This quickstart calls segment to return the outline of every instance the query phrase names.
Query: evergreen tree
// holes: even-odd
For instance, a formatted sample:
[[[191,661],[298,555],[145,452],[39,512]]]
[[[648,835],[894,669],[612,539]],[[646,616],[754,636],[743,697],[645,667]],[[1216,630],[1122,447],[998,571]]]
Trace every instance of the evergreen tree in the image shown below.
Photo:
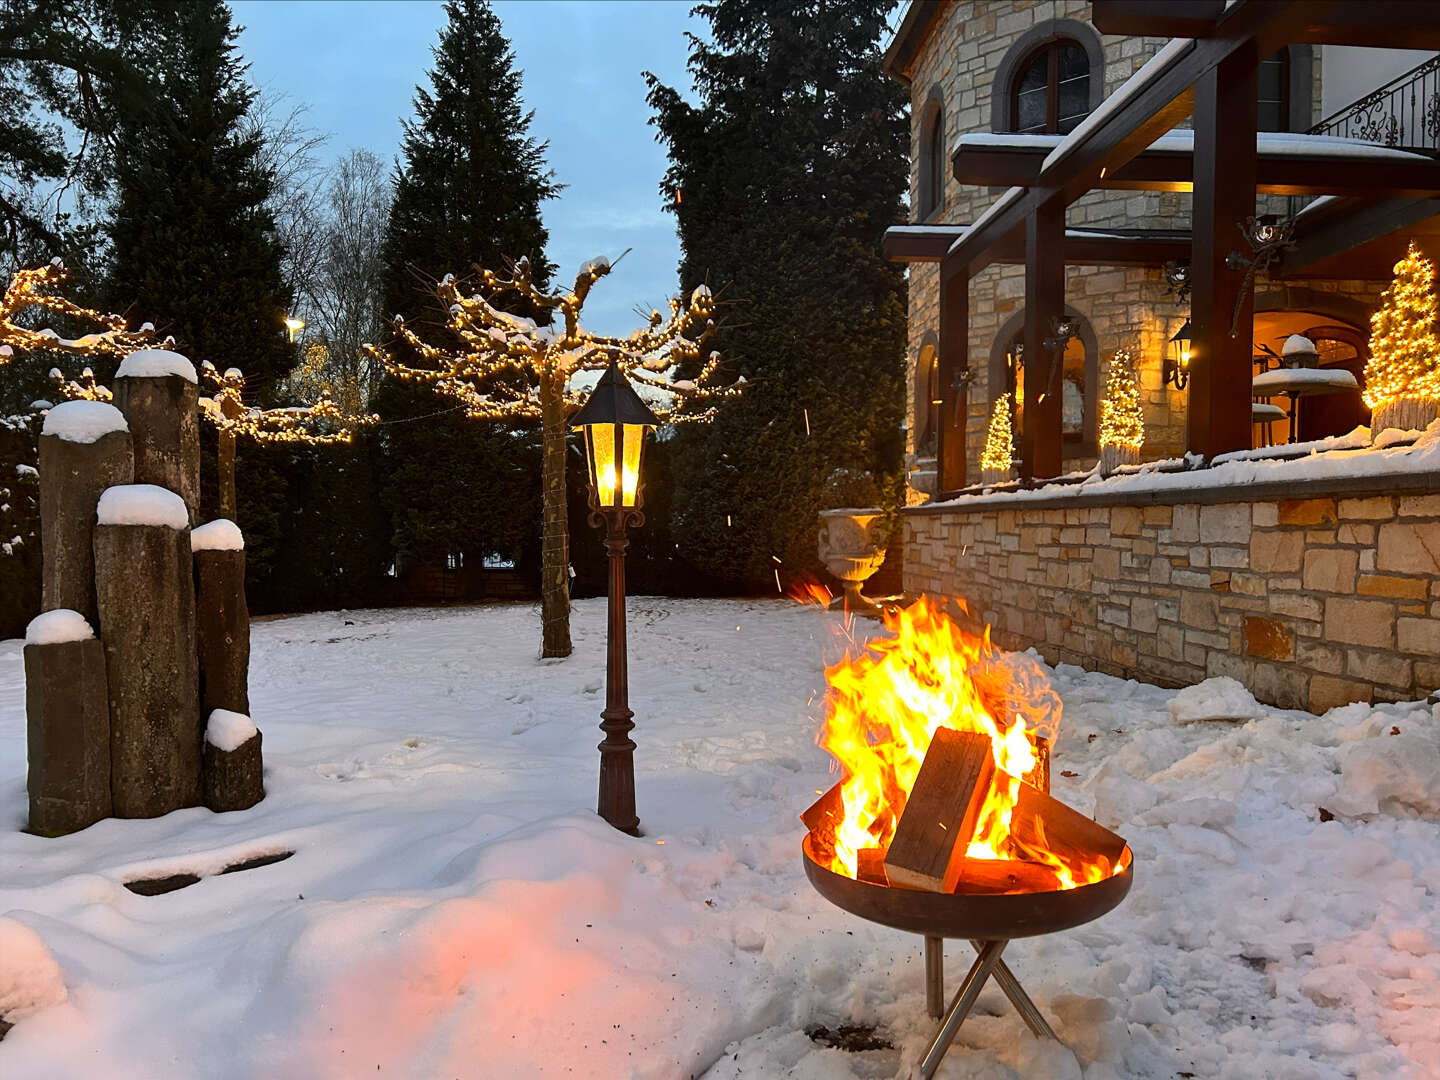
[[[145,105],[121,117],[115,157],[116,196],[107,226],[111,247],[106,298],[114,309],[136,311],[174,337],[192,361],[243,368],[260,401],[268,403],[294,361],[282,322],[291,301],[281,279],[281,249],[267,204],[274,179],[262,162],[262,135],[245,121],[255,96],[235,51],[236,31],[228,7],[218,0],[197,0],[176,6],[163,26],[140,33],[122,27],[123,44],[135,63],[159,66],[162,91]]]
[[[1412,239],[1405,257],[1395,265],[1393,283],[1382,295],[1381,305],[1372,317],[1371,355],[1365,369],[1364,402],[1373,409],[1372,428],[1377,433],[1387,427],[1424,428],[1434,416],[1440,398],[1440,338],[1437,334],[1437,302],[1434,290],[1434,267]]]
[[[676,436],[675,529],[683,552],[709,574],[751,588],[773,587],[774,557],[792,570],[816,566],[815,531],[826,479],[837,469],[870,472],[898,500],[904,411],[905,282],[902,268],[883,260],[883,230],[904,220],[903,198],[908,182],[908,130],[903,89],[886,79],[879,66],[889,0],[715,0],[694,9],[709,21],[713,45],[692,37],[689,66],[700,102],[695,106],[648,74],[654,119],[671,161],[661,193],[677,217],[682,246],[681,285],[686,291],[706,280],[723,287],[731,308],[714,344],[750,383],[745,394],[722,409],[714,425]]]
[[[411,324],[444,323],[447,312],[436,310],[434,283],[441,275],[473,266],[503,267],[507,260],[528,259],[536,286],[547,287],[553,268],[543,253],[549,235],[541,222],[540,205],[559,191],[544,163],[545,145],[528,135],[531,116],[521,104],[521,75],[497,17],[484,0],[450,0],[427,87],[416,87],[413,119],[406,122],[383,247],[385,313],[403,315]],[[440,414],[414,423],[392,424],[384,430],[390,468],[385,493],[399,553],[419,560],[458,555],[474,563],[493,553],[528,562],[526,548],[539,533],[537,469],[521,467],[536,465],[533,429],[470,419],[428,388],[387,380],[373,402],[376,411],[391,419]],[[546,656],[569,655],[568,589],[562,580],[542,582]],[[549,560],[565,568],[568,553],[559,551]],[[416,360],[397,342],[397,355],[408,362]]]

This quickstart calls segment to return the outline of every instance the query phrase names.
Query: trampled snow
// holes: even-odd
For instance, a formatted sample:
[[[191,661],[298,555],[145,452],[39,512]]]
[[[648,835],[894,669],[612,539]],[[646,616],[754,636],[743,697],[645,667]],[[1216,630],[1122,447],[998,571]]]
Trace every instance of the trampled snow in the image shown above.
[[[0,1045],[0,1073],[31,1078],[453,1077],[754,1080],[891,1078],[913,1066],[937,1026],[925,1014],[920,938],[866,923],[831,906],[809,887],[801,867],[798,813],[835,780],[814,741],[833,616],[780,602],[633,598],[628,610],[641,839],[616,833],[593,815],[603,694],[605,601],[576,602],[572,658],[538,661],[539,613],[531,604],[452,609],[333,612],[255,623],[251,707],[265,722],[268,797],[251,811],[220,815],[192,808],[152,821],[104,821],[77,835],[49,840],[23,833],[25,756],[21,642],[0,642],[0,911],[35,931],[59,965],[70,1000],[24,1016]],[[1173,1078],[1422,1080],[1440,1068],[1440,813],[1418,806],[1440,726],[1428,705],[1351,706],[1320,717],[1266,708],[1252,721],[1172,723],[1170,691],[1062,666],[1053,677],[1066,706],[1054,760],[1055,795],[1122,832],[1137,855],[1134,890],[1115,912],[1071,932],[1013,942],[1004,958],[1054,1024],[1064,1046],[1036,1042],[992,983],[938,1074],[944,1080]],[[848,1053],[812,1042],[805,1027],[870,1024],[899,1049]],[[201,881],[163,896],[134,896],[120,882],[187,871]],[[296,855],[276,864],[219,876],[228,863],[286,849]],[[971,959],[968,945],[947,944],[950,993]]]
[[[113,432],[128,432],[128,425],[122,412],[113,405],[105,402],[86,400],[72,400],[50,407],[46,413],[42,428],[42,435],[54,436],[66,442],[81,443],[92,443]]]
[[[26,627],[25,643],[32,645],[56,644],[88,640],[95,636],[93,629],[83,615],[71,609],[53,609],[42,613],[31,620]]]
[[[128,354],[117,369],[116,378],[137,378],[179,376],[192,383],[198,382],[197,373],[191,361],[180,353],[165,349],[143,349]]]
[[[242,531],[232,520],[220,518],[193,529],[191,536],[192,551],[209,550],[244,550],[244,541]]]
[[[97,520],[99,525],[138,525],[165,526],[178,530],[186,529],[189,525],[188,509],[180,495],[161,486],[149,484],[113,485],[102,492],[97,505]]]
[[[209,744],[224,752],[231,752],[237,749],[257,733],[257,728],[248,715],[224,709],[214,709],[207,720],[205,738]]]

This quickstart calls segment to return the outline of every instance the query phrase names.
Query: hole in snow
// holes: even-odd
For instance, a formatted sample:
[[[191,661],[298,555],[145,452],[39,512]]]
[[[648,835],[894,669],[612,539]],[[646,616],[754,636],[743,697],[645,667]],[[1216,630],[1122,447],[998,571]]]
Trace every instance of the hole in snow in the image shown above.
[[[176,891],[194,884],[201,880],[197,874],[182,873],[160,877],[140,879],[124,882],[124,887],[133,893],[143,896],[154,896]]]
[[[296,854],[292,849],[249,857],[228,865],[221,870],[220,874],[225,874],[252,869],[284,861]]]
[[[875,1027],[868,1025],[843,1024],[833,1029],[822,1026],[813,1026],[805,1028],[805,1033],[811,1040],[826,1046],[848,1052],[858,1052],[894,1049],[893,1044],[878,1033]]]

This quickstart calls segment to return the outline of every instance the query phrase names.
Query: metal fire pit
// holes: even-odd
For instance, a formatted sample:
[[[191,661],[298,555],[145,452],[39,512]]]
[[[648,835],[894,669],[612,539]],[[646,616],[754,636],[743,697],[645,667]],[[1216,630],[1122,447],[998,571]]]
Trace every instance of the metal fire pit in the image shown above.
[[[929,1080],[938,1068],[986,981],[993,976],[1035,1036],[1056,1039],[1055,1033],[1001,957],[1010,939],[1058,932],[1090,922],[1115,908],[1127,896],[1133,881],[1133,856],[1127,845],[1122,854],[1122,871],[1105,880],[1068,890],[998,894],[943,894],[879,885],[835,873],[815,860],[811,835],[807,834],[802,844],[805,873],[816,890],[831,903],[864,919],[924,936],[927,1000],[930,1015],[944,1022],[921,1063],[921,1076]],[[978,954],[948,1009],[944,1008],[943,939],[968,939]]]

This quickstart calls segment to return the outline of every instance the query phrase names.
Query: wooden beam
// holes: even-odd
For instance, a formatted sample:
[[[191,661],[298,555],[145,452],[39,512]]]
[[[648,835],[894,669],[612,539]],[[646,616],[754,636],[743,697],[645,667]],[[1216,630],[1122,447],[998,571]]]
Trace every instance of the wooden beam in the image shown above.
[[[1064,313],[1064,205],[1058,202],[1036,208],[1026,223],[1024,363],[1021,478],[1028,479],[1056,477],[1061,473],[1062,451],[1063,350],[1047,348],[1045,342],[1053,337],[1053,325]]]
[[[1125,266],[1162,266],[1167,260],[1190,257],[1189,233],[1176,230],[1148,230],[1098,227],[1093,230],[1067,229],[1064,242],[1066,265]],[[967,226],[935,227],[928,236],[904,235],[892,239],[895,230],[887,231],[884,244],[885,256],[892,261],[927,263],[940,262],[951,245],[964,235]],[[1022,236],[1012,236],[997,246],[993,262],[1004,264],[1023,264],[1025,256]]]
[[[888,261],[907,262],[940,262],[945,253],[960,235],[963,227],[951,226],[893,226],[886,230],[882,242],[883,255]]]
[[[1394,197],[1421,198],[1440,193],[1440,162],[1422,159],[1408,160],[1384,157],[1354,156],[1339,157],[1321,153],[1265,155],[1262,147],[1258,162],[1256,189],[1261,194],[1319,196],[1370,197],[1383,193]],[[952,172],[960,183],[984,186],[1032,186],[1038,183],[1041,165],[1051,147],[1007,147],[988,145],[962,145],[952,157]],[[1108,171],[1094,183],[1095,188],[1113,190],[1192,191],[1194,158],[1189,150],[1147,149],[1124,165]]]
[[[1152,0],[1093,0],[1091,22],[1101,34],[1132,36],[1177,37],[1200,37],[1212,34],[1216,22],[1224,11],[1224,0],[1167,0],[1163,4]]]
[[[1310,215],[1304,215],[1297,221],[1294,247],[1284,252],[1280,263],[1273,272],[1273,276],[1286,277],[1312,273],[1319,263],[1440,215],[1440,197],[1420,200],[1387,199],[1365,206],[1344,217],[1336,215],[1309,221]]]
[[[1195,191],[1193,201],[1192,336],[1188,412],[1188,449],[1210,459],[1225,452],[1251,448],[1252,293],[1242,269],[1227,267],[1227,255],[1234,250],[1250,255],[1238,225],[1255,213],[1254,177],[1256,172],[1257,70],[1258,56],[1253,42],[1229,55],[1225,62],[1203,75],[1195,89]]]
[[[968,415],[969,335],[969,280],[967,275],[958,275],[941,283],[939,326],[938,376],[941,392],[940,426],[937,450],[937,491],[960,487],[967,482],[966,424]]]

